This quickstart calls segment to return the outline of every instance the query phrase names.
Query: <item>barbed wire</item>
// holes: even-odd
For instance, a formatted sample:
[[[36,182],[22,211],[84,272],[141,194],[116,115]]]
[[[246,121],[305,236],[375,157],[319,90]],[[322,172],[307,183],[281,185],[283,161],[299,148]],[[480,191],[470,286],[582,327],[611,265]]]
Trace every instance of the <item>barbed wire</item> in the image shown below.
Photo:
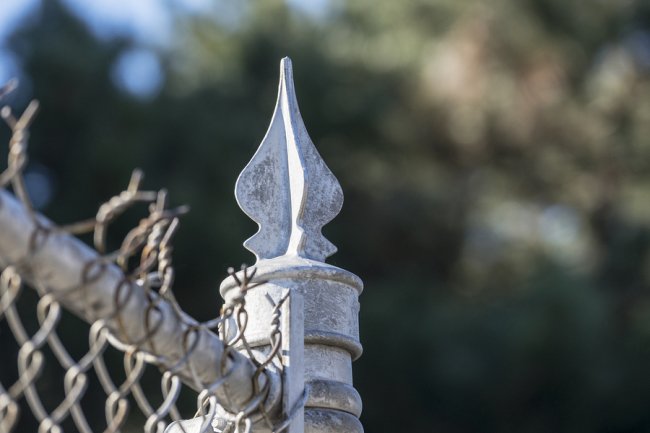
[[[118,433],[125,427],[133,401],[145,418],[144,433],[162,433],[170,420],[181,420],[181,415],[176,403],[184,385],[198,391],[196,417],[203,418],[199,431],[205,432],[217,427],[237,433],[249,433],[256,422],[264,422],[273,432],[281,432],[288,424],[287,420],[277,420],[277,414],[270,414],[267,399],[272,380],[265,376],[271,368],[282,368],[280,315],[288,294],[277,301],[266,295],[273,309],[269,332],[270,349],[259,360],[244,335],[249,319],[244,295],[264,282],[254,280],[255,268],[242,267],[241,280],[231,268],[228,272],[239,284],[239,293],[225,303],[216,318],[202,322],[196,321],[183,312],[172,291],[175,274],[172,259],[172,239],[179,227],[179,218],[190,209],[186,206],[168,209],[167,190],[150,191],[141,189],[143,174],[139,169],[134,171],[126,189],[102,204],[94,217],[84,221],[58,227],[47,223],[34,211],[24,179],[28,158],[29,129],[38,110],[38,102],[32,101],[18,118],[7,105],[0,110],[0,114],[11,130],[7,166],[0,174],[0,190],[9,186],[26,211],[33,226],[26,255],[20,260],[4,263],[0,257],[0,324],[5,321],[19,348],[17,358],[18,377],[14,383],[6,387],[0,382],[0,433],[12,433],[19,423],[20,407],[23,399],[38,424],[38,433],[60,433],[64,422],[69,418],[81,433],[93,433],[82,405],[93,371],[106,396],[104,407],[106,424],[103,433]],[[60,291],[55,291],[34,279],[27,262],[39,253],[53,233],[92,234],[94,248],[99,255],[83,265],[78,285],[66,289],[65,293],[88,297],[86,287],[104,277],[110,266],[117,265],[124,275],[115,288],[111,313],[98,319],[90,301],[85,302],[82,316],[91,323],[88,332],[88,351],[77,359],[72,356],[57,332],[65,302]],[[218,397],[234,368],[228,363],[236,347],[244,351],[254,366],[252,396],[235,412],[226,411]],[[224,343],[219,379],[207,385],[191,360],[201,341],[198,334],[206,329],[215,331]],[[37,386],[47,362],[56,361],[65,371],[63,385],[65,397],[51,410],[47,409]],[[183,323],[182,357],[172,360],[159,346],[158,335],[165,323],[163,309],[170,305],[175,319]],[[148,214],[128,232],[117,250],[108,252],[107,234],[110,227],[122,214],[138,203],[148,204]],[[147,302],[142,321],[145,330],[134,340],[123,315],[135,295],[134,290],[143,290]],[[38,329],[30,335],[23,322],[18,302],[25,286],[34,289],[38,295],[36,310]],[[160,382],[162,402],[153,405],[140,382],[148,365],[156,366],[161,372]],[[111,346],[123,351],[123,380],[116,381],[104,358],[105,351]],[[18,83],[13,81],[0,88],[0,99],[14,89]],[[216,413],[225,414],[225,419],[216,419]]]

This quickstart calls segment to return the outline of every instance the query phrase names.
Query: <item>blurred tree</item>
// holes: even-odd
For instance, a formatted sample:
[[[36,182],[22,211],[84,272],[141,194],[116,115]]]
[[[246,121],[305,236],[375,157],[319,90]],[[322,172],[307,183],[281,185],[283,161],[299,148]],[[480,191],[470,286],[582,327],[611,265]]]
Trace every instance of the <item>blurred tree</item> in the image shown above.
[[[263,0],[227,6],[219,3],[203,15],[178,14],[171,47],[140,46],[128,38],[100,40],[56,1],[44,2],[37,17],[13,36],[9,45],[22,64],[31,96],[40,99],[43,107],[32,136],[32,171],[46,176],[55,195],[44,211],[59,223],[92,214],[98,203],[123,188],[132,167],[143,167],[149,185],[169,185],[172,201],[192,205],[178,236],[175,255],[179,273],[176,292],[184,307],[196,317],[212,317],[218,305],[217,287],[226,266],[252,260],[240,245],[256,228],[236,207],[231,193],[235,178],[263,137],[275,96],[278,60],[286,54],[294,58],[297,90],[305,122],[322,155],[342,182],[347,202],[340,217],[324,230],[341,251],[331,260],[364,277],[368,289],[362,298],[362,338],[367,352],[356,365],[356,382],[364,398],[366,431],[481,432],[650,432],[646,402],[650,400],[650,273],[646,270],[650,257],[650,169],[650,6],[644,1],[499,0],[494,2],[438,0],[329,2],[323,14],[313,17],[278,0]],[[144,98],[127,93],[112,73],[121,55],[135,48],[153,53],[161,64],[160,91]]]

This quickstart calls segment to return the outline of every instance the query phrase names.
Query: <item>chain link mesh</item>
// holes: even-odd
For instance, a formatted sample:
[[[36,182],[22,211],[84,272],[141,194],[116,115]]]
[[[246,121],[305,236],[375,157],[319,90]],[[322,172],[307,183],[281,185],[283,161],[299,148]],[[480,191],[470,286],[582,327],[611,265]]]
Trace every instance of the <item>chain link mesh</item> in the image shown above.
[[[0,337],[13,339],[17,352],[13,383],[0,383],[0,433],[17,433],[25,418],[33,417],[40,433],[58,433],[63,431],[102,432],[140,431],[162,433],[170,421],[183,418],[177,406],[180,396],[190,390],[197,391],[195,416],[202,417],[200,431],[212,431],[211,423],[222,431],[249,432],[254,422],[265,422],[271,431],[281,431],[266,407],[271,380],[261,378],[272,368],[281,368],[279,349],[281,345],[280,314],[285,298],[276,303],[267,295],[274,309],[273,320],[269,327],[271,347],[263,356],[253,352],[243,335],[248,321],[244,294],[260,283],[253,283],[255,269],[244,269],[239,295],[226,303],[215,319],[199,323],[182,311],[172,292],[174,277],[171,242],[186,207],[167,209],[167,191],[141,191],[142,172],[135,170],[126,189],[100,206],[96,216],[89,220],[61,227],[52,225],[34,211],[23,176],[27,161],[29,129],[38,109],[38,102],[32,101],[20,117],[15,117],[11,109],[5,106],[0,113],[11,130],[7,168],[0,173],[0,190],[10,187],[31,221],[27,256],[15,262],[6,262],[0,256]],[[50,236],[62,232],[77,235],[91,232],[97,257],[83,265],[78,285],[63,291],[55,291],[35,278],[26,263],[40,252]],[[89,323],[84,325],[66,311],[66,303],[62,296],[87,296],[86,286],[100,279],[115,264],[122,270],[123,278],[115,289],[111,315],[98,319],[91,304],[85,305],[86,311],[73,311]],[[231,373],[232,356],[235,346],[246,352],[253,365],[253,396],[233,413],[219,407],[225,418],[215,420],[223,385]],[[197,333],[213,329],[224,343],[219,378],[211,383],[205,382],[192,360],[202,340]],[[120,248],[109,252],[106,244],[107,230],[120,215],[136,203],[148,203],[148,213],[125,237]],[[169,359],[157,338],[165,325],[163,308],[169,308],[177,321],[183,325],[183,341],[173,342],[183,348],[182,357]],[[124,317],[135,291],[142,291],[146,300],[143,318],[139,319],[145,328],[138,339],[132,339]],[[56,332],[63,326],[87,329],[88,344],[80,351],[78,341],[63,341],[70,333]],[[62,371],[63,389],[62,398],[55,402],[52,379],[47,373]],[[145,390],[145,382],[151,382],[152,369],[160,391]],[[91,404],[103,394],[103,417]],[[116,358],[121,353],[123,367],[119,369],[105,358]],[[16,86],[13,82],[0,89],[0,98]],[[4,372],[0,376],[2,380],[11,375]],[[231,268],[230,275],[238,278]],[[73,335],[81,335],[76,328]]]

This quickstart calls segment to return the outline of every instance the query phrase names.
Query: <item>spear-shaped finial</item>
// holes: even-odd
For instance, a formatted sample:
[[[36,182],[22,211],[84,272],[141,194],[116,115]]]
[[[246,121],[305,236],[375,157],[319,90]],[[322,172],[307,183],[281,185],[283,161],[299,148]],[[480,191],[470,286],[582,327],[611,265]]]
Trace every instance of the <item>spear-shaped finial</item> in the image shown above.
[[[322,236],[321,228],[338,214],[342,206],[343,196],[340,185],[317,151],[308,134],[299,111],[294,88],[291,60],[287,57],[281,60],[279,91],[274,113],[269,128],[256,153],[241,173],[236,184],[235,193],[237,201],[242,210],[260,226],[258,232],[244,243],[245,247],[254,253],[258,260],[290,255],[321,261],[336,252],[336,247]]]

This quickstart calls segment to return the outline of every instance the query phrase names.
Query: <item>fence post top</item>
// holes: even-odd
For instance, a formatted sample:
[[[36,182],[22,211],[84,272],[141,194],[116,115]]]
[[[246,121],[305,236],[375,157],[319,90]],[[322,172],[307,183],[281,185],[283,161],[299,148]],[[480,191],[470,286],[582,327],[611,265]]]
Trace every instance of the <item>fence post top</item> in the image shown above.
[[[245,242],[244,246],[256,255],[257,260],[270,259],[283,256],[291,256],[323,262],[336,251],[336,247],[322,235],[321,228],[339,213],[343,202],[343,195],[340,184],[320,156],[308,134],[299,110],[294,87],[291,60],[286,56],[280,64],[280,78],[277,101],[271,122],[265,136],[253,157],[240,174],[235,187],[235,195],[240,208],[259,225],[258,232]]]
[[[359,278],[350,272],[325,263],[325,259],[336,251],[336,247],[322,236],[321,229],[339,213],[343,202],[343,193],[340,185],[319,154],[308,134],[299,110],[294,87],[290,60],[286,58],[281,61],[277,102],[269,127],[258,149],[237,180],[235,195],[242,210],[258,224],[259,230],[243,244],[256,255],[255,274],[251,276],[254,289],[245,291],[245,300],[248,313],[244,335],[251,348],[268,348],[271,344],[268,329],[274,314],[270,300],[288,299],[283,311],[285,331],[282,336],[283,372],[283,414],[295,413],[288,431],[292,433],[330,433],[336,431],[364,433],[358,418],[362,409],[361,399],[352,384],[351,362],[362,354],[358,325],[359,297],[363,284]],[[242,294],[241,282],[247,272],[243,270],[224,279],[219,289],[227,302]],[[293,408],[303,406],[297,413]]]

